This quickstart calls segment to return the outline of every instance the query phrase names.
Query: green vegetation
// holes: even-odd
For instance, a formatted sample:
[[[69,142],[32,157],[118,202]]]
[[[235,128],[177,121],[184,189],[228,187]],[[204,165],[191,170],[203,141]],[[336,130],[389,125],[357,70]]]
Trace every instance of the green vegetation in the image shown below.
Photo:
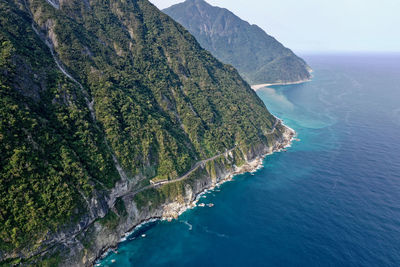
[[[164,10],[163,11],[180,23],[194,35],[202,46],[223,62],[232,64],[249,83],[253,84],[257,84],[281,82],[292,82],[309,79],[310,77],[309,68],[303,60],[295,55],[292,51],[286,48],[274,38],[266,34],[262,29],[255,25],[252,25],[242,20],[226,9],[211,6],[203,0],[187,0],[186,2],[178,4]]]
[[[90,8],[81,0],[62,1],[61,10],[56,10],[44,0],[26,0],[26,7],[16,0],[0,1],[0,112],[0,261],[8,258],[15,252],[23,256],[36,249],[56,232],[71,226],[87,212],[87,198],[104,198],[120,178],[112,160],[114,154],[131,180],[140,174],[145,177],[139,186],[148,185],[150,180],[172,180],[187,172],[199,160],[209,158],[235,146],[244,151],[256,144],[268,144],[270,138],[262,133],[270,131],[275,120],[258,97],[242,79],[233,67],[223,64],[202,48],[184,28],[162,13],[146,0],[90,0]],[[135,197],[139,207],[145,205],[150,201],[155,208],[168,198],[184,193],[184,182],[169,184],[157,190],[148,190]],[[40,35],[53,43],[56,56],[68,72],[82,85],[83,89],[59,70],[49,49],[32,28],[32,20]],[[126,216],[126,211],[122,200],[118,198],[115,207],[118,214],[111,211],[100,222],[111,228],[116,226],[119,216]],[[94,101],[95,121],[91,115],[86,99]],[[185,183],[192,182],[202,174],[198,170]]]
[[[119,216],[126,216],[127,214],[126,208],[124,203],[122,199],[123,198],[117,198],[115,205],[115,207],[117,211]]]
[[[111,229],[115,228],[118,224],[119,218],[119,216],[112,211],[110,210],[106,215],[104,218],[98,219],[98,222],[102,225],[110,229]]]
[[[109,154],[106,150],[103,134],[99,132],[90,120],[90,115],[79,88],[66,79],[58,70],[47,48],[36,36],[31,28],[26,14],[17,9],[12,3],[2,1],[0,5],[1,26],[0,35],[0,151],[0,241],[1,247],[16,248],[32,245],[34,241],[41,238],[50,230],[55,230],[62,224],[70,221],[79,214],[73,211],[81,204],[81,195],[90,196],[94,187],[100,183],[111,188],[118,177]]]
[[[60,254],[59,256],[58,254],[47,258],[41,259],[40,264],[41,267],[53,267],[58,266],[61,260]]]
[[[21,259],[23,258],[18,258],[10,259],[0,262],[0,267],[22,266],[29,266],[50,267],[54,267],[59,265],[61,261],[61,258],[59,253],[55,253],[57,254],[50,255],[44,256],[46,257],[35,256],[27,260]]]

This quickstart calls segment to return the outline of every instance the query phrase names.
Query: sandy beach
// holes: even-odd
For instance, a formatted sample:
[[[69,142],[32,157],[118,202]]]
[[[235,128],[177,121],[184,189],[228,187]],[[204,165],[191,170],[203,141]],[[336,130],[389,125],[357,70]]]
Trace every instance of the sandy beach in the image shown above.
[[[304,80],[293,82],[289,82],[273,83],[259,84],[255,85],[251,85],[251,88],[256,91],[262,88],[271,86],[282,85],[290,85],[299,84],[311,81],[311,79],[306,79],[308,80]]]

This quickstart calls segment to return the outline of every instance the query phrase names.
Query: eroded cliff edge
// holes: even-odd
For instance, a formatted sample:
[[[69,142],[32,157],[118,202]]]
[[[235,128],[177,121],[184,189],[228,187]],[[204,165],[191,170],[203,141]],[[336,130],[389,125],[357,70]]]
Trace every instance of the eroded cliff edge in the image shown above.
[[[262,144],[256,145],[246,152],[242,151],[238,148],[227,152],[222,155],[203,164],[183,180],[150,188],[137,194],[134,190],[129,190],[130,186],[129,181],[119,188],[128,188],[115,191],[116,202],[103,219],[96,221],[68,243],[60,244],[56,251],[63,251],[68,255],[62,263],[63,266],[91,266],[106,250],[117,246],[125,234],[141,223],[151,219],[173,219],[189,208],[193,207],[196,197],[205,190],[212,188],[219,184],[231,179],[233,175],[253,171],[261,165],[264,157],[289,145],[295,134],[293,130],[279,123],[277,127],[277,137],[271,146]]]

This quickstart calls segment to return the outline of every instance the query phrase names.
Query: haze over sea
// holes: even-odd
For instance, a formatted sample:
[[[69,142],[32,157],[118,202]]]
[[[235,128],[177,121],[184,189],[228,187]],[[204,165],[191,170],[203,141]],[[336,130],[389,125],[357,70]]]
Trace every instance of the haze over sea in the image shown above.
[[[276,153],[266,158],[264,167],[254,174],[241,175],[202,198],[200,202],[216,204],[212,207],[200,207],[187,211],[175,221],[150,223],[137,231],[125,242],[120,244],[117,254],[111,253],[101,262],[101,266],[399,266],[400,260],[400,55],[315,55],[304,57],[314,70],[314,77],[312,82],[302,84],[261,89],[257,92],[271,112],[297,131],[300,142],[294,142],[287,152]]]

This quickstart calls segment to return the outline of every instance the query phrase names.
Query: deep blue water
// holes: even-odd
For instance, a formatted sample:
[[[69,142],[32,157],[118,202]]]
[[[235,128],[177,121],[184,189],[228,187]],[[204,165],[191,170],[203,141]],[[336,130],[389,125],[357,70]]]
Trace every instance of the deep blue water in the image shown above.
[[[290,86],[278,86],[271,89],[263,89],[257,92],[273,114],[284,119],[287,125],[295,129],[301,141],[295,142],[288,152],[277,153],[265,159],[265,167],[254,175],[244,174],[223,185],[216,191],[210,193],[201,201],[215,203],[214,208],[200,207],[187,211],[177,221],[153,223],[140,230],[128,241],[119,245],[119,255],[111,254],[102,262],[101,266],[400,266],[400,55],[320,55],[305,57],[314,70],[313,82]],[[146,238],[141,237],[142,232],[146,232]]]

